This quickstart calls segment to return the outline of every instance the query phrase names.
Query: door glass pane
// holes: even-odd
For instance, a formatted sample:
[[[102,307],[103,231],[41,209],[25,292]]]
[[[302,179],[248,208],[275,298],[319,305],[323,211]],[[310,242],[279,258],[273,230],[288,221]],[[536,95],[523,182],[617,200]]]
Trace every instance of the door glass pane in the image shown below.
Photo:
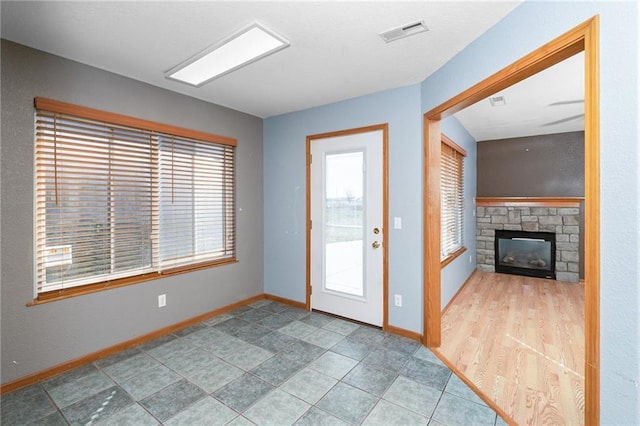
[[[325,289],[359,296],[364,296],[363,247],[363,227],[364,223],[363,200],[364,179],[363,172],[364,152],[354,152],[326,155],[325,160],[324,229],[324,248],[325,260],[324,265]]]

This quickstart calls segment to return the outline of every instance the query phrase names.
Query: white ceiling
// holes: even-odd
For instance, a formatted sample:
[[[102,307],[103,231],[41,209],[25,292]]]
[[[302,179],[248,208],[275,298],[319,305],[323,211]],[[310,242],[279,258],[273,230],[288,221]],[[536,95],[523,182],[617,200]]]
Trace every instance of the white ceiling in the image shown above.
[[[584,130],[584,54],[580,53],[492,96],[503,96],[507,105],[492,107],[489,99],[485,99],[455,114],[455,116],[471,134],[476,141],[481,141],[576,131]]]
[[[382,1],[370,2],[348,1],[265,1],[117,2],[1,1],[1,34],[3,38],[157,86],[261,117],[268,117],[393,88],[419,83],[495,24],[520,3],[516,1]],[[289,48],[197,88],[166,79],[164,72],[255,20],[289,39]],[[430,31],[386,44],[378,33],[423,19]]]
[[[348,1],[261,1],[121,2],[1,1],[1,36],[9,40],[197,98],[261,117],[267,117],[317,106],[371,93],[421,82],[518,5],[519,1],[433,1],[407,2],[385,1],[370,2]],[[492,107],[487,99],[457,113],[457,117],[477,141],[584,130],[583,108],[584,90],[583,55],[579,54],[495,95],[506,98],[506,106]],[[166,79],[163,73],[255,20],[289,39],[289,48],[197,88]],[[378,33],[423,19],[430,31],[386,44]]]

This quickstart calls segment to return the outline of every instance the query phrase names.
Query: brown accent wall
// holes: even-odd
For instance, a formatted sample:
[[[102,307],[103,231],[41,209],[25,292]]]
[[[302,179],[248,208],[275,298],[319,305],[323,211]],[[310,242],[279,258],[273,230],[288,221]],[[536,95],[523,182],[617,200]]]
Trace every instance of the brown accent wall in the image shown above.
[[[584,197],[584,131],[487,141],[477,143],[477,197]],[[584,278],[584,202],[580,210],[580,235],[579,250],[580,254],[579,271],[580,277]]]
[[[513,197],[584,196],[584,132],[570,132],[565,133],[478,142],[477,150],[477,197],[497,196]]]

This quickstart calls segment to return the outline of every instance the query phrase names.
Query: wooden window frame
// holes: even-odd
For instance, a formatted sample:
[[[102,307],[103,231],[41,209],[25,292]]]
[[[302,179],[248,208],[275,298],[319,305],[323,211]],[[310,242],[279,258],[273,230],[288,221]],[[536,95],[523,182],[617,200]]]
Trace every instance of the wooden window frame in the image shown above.
[[[442,269],[465,252],[467,249],[464,243],[464,185],[465,181],[464,170],[464,162],[467,154],[466,150],[457,144],[451,139],[442,133],[441,138],[441,143],[452,149],[452,151],[457,152],[461,157],[460,163],[461,163],[458,177],[460,181],[459,184],[461,188],[461,192],[460,196],[462,197],[461,203],[462,203],[460,215],[461,224],[460,227],[460,239],[461,245],[453,250],[440,260],[440,265]],[[444,153],[441,149],[440,155],[442,160]],[[442,186],[442,178],[440,183]],[[441,227],[442,225],[442,219],[441,221]]]
[[[102,123],[106,125],[114,125],[138,131],[144,131],[156,133],[164,137],[173,136],[192,140],[196,143],[211,143],[216,144],[227,150],[237,146],[237,141],[232,138],[193,130],[90,108],[44,98],[36,97],[34,101],[35,110],[44,112],[58,114]],[[234,216],[233,220],[232,240],[233,247],[231,256],[218,259],[214,259],[171,267],[161,270],[158,264],[153,263],[151,271],[146,271],[141,273],[119,278],[108,278],[103,281],[92,282],[71,287],[47,291],[40,291],[38,280],[38,274],[35,275],[34,300],[26,304],[29,306],[96,292],[130,285],[184,273],[237,262],[236,256],[237,252],[235,230],[237,223],[235,216],[235,207],[231,207]],[[231,175],[234,198],[231,205],[235,205],[235,172]],[[159,189],[154,186],[151,192],[154,198],[158,195],[153,195]],[[36,265],[42,259],[39,255],[34,258]],[[35,201],[34,208],[38,209],[39,203]],[[37,247],[38,236],[34,235]],[[235,152],[231,160],[235,162]],[[223,238],[227,239],[227,235],[223,233]],[[156,235],[149,238],[161,238]]]

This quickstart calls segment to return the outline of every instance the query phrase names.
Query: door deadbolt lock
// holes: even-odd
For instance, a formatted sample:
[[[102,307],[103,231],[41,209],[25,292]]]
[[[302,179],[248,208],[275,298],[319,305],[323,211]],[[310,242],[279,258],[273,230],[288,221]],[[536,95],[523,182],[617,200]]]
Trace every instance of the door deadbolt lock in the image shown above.
[[[380,233],[380,229],[376,227],[376,228],[373,229],[373,233],[377,235],[378,234]]]
[[[372,244],[372,246],[374,249],[378,249],[380,247],[380,243],[378,241],[374,241]]]

